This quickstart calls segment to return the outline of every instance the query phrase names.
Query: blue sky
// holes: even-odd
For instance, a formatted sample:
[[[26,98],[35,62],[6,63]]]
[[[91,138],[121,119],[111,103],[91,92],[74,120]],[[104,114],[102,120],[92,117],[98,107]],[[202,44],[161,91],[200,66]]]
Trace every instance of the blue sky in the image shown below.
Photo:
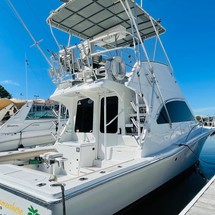
[[[161,36],[164,45],[174,69],[175,76],[189,104],[195,115],[215,115],[215,98],[214,94],[215,90],[215,51],[215,44],[214,40],[215,36],[214,12],[215,4],[214,0],[188,0],[173,1],[171,0],[143,0],[144,9],[152,15],[156,19],[161,18],[162,24],[166,29],[166,33]],[[29,99],[33,99],[35,95],[45,99],[49,98],[54,91],[55,87],[48,74],[49,65],[35,46],[32,47],[33,41],[10,8],[6,0],[0,0],[0,24],[1,28],[0,35],[0,57],[0,84],[16,98]],[[55,52],[57,48],[53,39],[46,21],[50,11],[57,8],[62,3],[58,0],[33,0],[29,1],[17,0],[11,0],[16,9],[37,41],[43,39],[40,45],[44,52],[49,56],[47,49]],[[66,45],[67,37],[60,34],[58,39],[62,39],[60,43]],[[27,67],[25,59],[28,60],[29,65]],[[26,79],[27,81],[27,91],[26,88]]]

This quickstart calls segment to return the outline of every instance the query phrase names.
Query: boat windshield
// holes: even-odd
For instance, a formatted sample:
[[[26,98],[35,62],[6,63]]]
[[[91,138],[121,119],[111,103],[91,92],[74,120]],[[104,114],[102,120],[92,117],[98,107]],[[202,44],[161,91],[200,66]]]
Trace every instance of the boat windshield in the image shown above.
[[[51,110],[40,110],[42,111],[30,112],[29,113],[26,118],[28,120],[43,119],[56,119],[57,117],[55,113]]]
[[[54,109],[54,105],[48,105],[44,103],[42,103],[34,102],[34,103],[31,108],[26,118],[26,120],[44,119],[57,119],[57,115],[53,109]]]

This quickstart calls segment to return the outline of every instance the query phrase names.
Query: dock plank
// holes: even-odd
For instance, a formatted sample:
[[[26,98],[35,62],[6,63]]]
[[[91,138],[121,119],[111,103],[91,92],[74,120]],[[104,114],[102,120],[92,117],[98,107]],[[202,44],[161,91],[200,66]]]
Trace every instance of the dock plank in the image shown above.
[[[207,209],[199,207],[197,205],[194,207],[189,211],[187,211],[189,212],[185,214],[189,215],[211,215],[215,213],[215,211],[212,209]]]
[[[186,207],[181,211],[179,215],[215,215],[215,176],[211,178],[211,179],[201,190]]]

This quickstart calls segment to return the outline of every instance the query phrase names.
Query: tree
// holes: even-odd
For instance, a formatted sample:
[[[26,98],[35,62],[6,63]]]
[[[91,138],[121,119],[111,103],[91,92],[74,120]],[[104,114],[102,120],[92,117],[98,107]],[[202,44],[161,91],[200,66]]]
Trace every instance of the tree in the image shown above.
[[[200,116],[196,116],[196,121],[197,119],[200,123],[202,121],[202,117]]]
[[[12,98],[12,96],[4,87],[0,85],[0,98],[8,98],[8,99]]]

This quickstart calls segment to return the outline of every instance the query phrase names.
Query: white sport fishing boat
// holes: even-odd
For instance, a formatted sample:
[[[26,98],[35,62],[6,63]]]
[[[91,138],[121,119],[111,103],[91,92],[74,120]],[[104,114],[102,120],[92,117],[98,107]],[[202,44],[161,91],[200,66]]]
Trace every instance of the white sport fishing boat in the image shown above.
[[[169,61],[159,36],[166,31],[159,22],[154,20],[143,8],[131,0],[70,0],[51,13],[47,20],[49,25],[73,35],[77,44],[63,47],[58,53],[52,56],[53,67],[49,70],[57,89],[50,98],[65,105],[69,112],[69,119],[54,145],[47,147],[40,147],[9,153],[5,152],[0,154],[0,213],[5,214],[70,215],[84,214],[93,215],[108,215],[116,213],[135,201],[151,192],[175,177],[196,163],[200,152],[205,141],[212,131],[200,126],[193,115],[176,81],[170,64],[160,62],[155,56],[156,50],[160,53],[156,41],[160,42],[168,63]],[[153,48],[148,53],[145,46],[150,38],[155,38],[155,46],[149,41]],[[147,53],[154,55],[151,60]],[[81,39],[79,44],[77,38]]]
[[[7,99],[1,99],[0,102],[1,109],[0,114],[1,112],[0,141],[0,151],[5,151],[14,150],[25,147],[34,147],[40,145],[54,144],[56,140],[57,132],[60,125],[59,124],[59,118],[57,112],[59,105],[58,103],[50,100],[45,100],[41,99],[35,100],[29,100]],[[67,119],[61,119],[61,123],[65,123]]]

